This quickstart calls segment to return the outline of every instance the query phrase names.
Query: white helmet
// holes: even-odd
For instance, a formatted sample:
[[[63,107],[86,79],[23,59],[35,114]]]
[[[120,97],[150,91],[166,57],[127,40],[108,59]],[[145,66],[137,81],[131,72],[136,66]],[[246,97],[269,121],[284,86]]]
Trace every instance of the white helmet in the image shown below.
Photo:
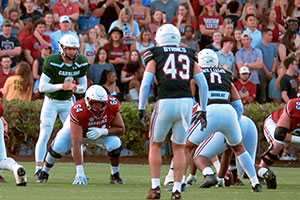
[[[160,46],[171,45],[175,45],[179,46],[181,40],[181,36],[180,32],[178,28],[171,24],[164,24],[157,30],[156,34],[155,39],[159,47]]]
[[[219,60],[217,55],[213,50],[209,49],[205,49],[201,50],[198,54],[198,65],[200,65],[202,67],[217,67],[219,63]]]
[[[75,60],[77,58],[78,52],[78,50],[75,56],[71,57],[67,56],[65,50],[66,47],[77,48],[79,51],[80,44],[78,38],[73,35],[67,34],[69,35],[65,35],[59,40],[58,44],[59,42],[59,53],[64,56],[65,56],[69,59],[71,60]]]
[[[105,109],[108,99],[108,95],[106,91],[102,86],[98,85],[92,85],[92,86],[88,88],[85,94],[85,102],[87,106],[88,109],[94,112],[94,114],[99,115],[103,114],[102,113]]]

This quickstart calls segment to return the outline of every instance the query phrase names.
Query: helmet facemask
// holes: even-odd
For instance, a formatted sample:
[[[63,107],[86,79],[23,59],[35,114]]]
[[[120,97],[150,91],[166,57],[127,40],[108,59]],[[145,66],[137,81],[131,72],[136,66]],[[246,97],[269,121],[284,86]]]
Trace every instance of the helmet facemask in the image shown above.
[[[61,51],[60,52],[61,55],[66,57],[68,59],[72,61],[76,60],[79,53],[79,49],[77,47],[76,50],[77,48],[76,53],[75,55],[71,57],[67,55],[66,50],[67,47],[60,43],[59,42],[60,48],[63,50]],[[70,47],[68,48],[72,48],[74,47]]]
[[[102,114],[105,110],[107,105],[107,101],[102,101],[90,99],[89,97],[86,97],[86,101],[88,105],[87,108],[93,112],[95,116],[101,116]]]

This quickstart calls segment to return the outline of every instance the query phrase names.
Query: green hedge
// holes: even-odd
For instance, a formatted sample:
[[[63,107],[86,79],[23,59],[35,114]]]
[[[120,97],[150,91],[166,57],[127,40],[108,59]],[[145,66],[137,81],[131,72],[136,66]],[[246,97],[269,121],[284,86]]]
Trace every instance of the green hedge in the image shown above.
[[[39,124],[40,112],[42,104],[42,100],[32,101],[25,101],[15,100],[10,102],[4,101],[5,109],[4,117],[9,124],[9,134],[11,138],[6,144],[9,154],[19,154],[21,146],[33,150],[39,134]],[[142,156],[147,155],[148,149],[145,147],[144,143],[146,139],[148,130],[139,125],[138,120],[138,103],[132,103],[124,102],[121,106],[121,112],[126,128],[126,133],[121,138],[123,142],[123,147],[133,151],[135,155]],[[245,106],[244,115],[249,116],[257,125],[259,131],[260,143],[260,148],[266,149],[266,146],[262,130],[264,119],[275,110],[284,106],[283,104],[277,105],[270,103],[265,104],[253,104]],[[62,125],[59,119],[58,121],[57,119],[50,142]],[[150,115],[154,106],[153,104],[147,107],[147,111]],[[91,152],[95,151],[95,147],[87,147]]]

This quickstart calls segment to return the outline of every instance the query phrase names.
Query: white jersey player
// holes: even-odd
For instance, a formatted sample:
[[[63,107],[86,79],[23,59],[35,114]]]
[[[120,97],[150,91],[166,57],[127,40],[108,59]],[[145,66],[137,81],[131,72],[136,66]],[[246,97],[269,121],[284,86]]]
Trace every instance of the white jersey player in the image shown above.
[[[43,66],[43,72],[40,79],[39,92],[45,92],[45,96],[40,118],[40,131],[38,140],[36,144],[35,153],[36,168],[35,177],[36,179],[42,168],[45,155],[47,151],[47,144],[52,132],[54,124],[58,114],[62,122],[65,121],[70,112],[70,109],[74,102],[72,98],[73,93],[84,93],[87,87],[87,81],[86,74],[88,65],[87,58],[78,54],[79,48],[79,42],[77,38],[71,35],[64,35],[59,42],[59,48],[60,54],[46,56]],[[74,82],[78,80],[78,85]]]

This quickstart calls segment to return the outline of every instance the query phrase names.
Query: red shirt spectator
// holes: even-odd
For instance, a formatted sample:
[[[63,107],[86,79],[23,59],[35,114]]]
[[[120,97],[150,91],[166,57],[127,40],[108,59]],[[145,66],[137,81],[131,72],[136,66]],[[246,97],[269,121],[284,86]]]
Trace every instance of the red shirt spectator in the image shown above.
[[[51,38],[48,36],[43,34],[45,33],[46,27],[45,21],[41,19],[38,19],[34,24],[34,33],[28,36],[23,43],[23,47],[25,55],[25,57],[30,65],[31,64],[32,64],[35,59],[41,56],[39,51],[40,47],[41,44],[45,44],[49,46],[51,46]]]
[[[2,93],[2,89],[8,77],[15,75],[15,70],[14,72],[11,68],[12,61],[10,56],[8,55],[4,55],[6,56],[2,56],[1,59],[0,63],[1,67],[0,74],[0,97],[1,99],[3,97]]]
[[[61,0],[55,4],[53,8],[54,21],[57,22],[59,21],[60,16],[66,15],[75,20],[78,20],[80,12],[79,10],[79,6],[77,2],[72,2],[69,0]]]
[[[257,87],[254,83],[248,80],[250,76],[250,71],[248,67],[244,66],[242,66],[239,71],[239,73],[240,79],[234,82],[234,84],[240,95],[243,105],[254,102],[255,96],[256,98]]]

